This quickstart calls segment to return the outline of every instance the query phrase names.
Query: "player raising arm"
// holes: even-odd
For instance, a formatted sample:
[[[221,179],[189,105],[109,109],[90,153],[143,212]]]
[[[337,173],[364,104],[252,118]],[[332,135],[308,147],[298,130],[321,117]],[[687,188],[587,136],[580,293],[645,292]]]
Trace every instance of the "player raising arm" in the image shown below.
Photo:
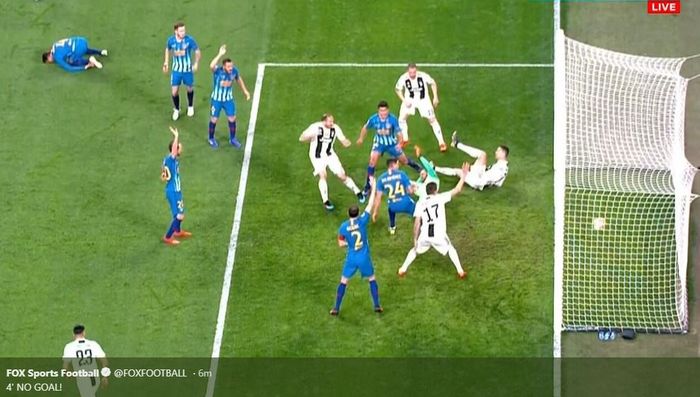
[[[299,142],[306,142],[310,143],[309,152],[309,156],[314,170],[313,175],[319,177],[318,185],[324,207],[330,211],[335,207],[329,199],[326,168],[329,168],[345,185],[349,189],[356,195],[362,204],[365,200],[365,196],[357,186],[352,178],[346,175],[345,171],[337,155],[334,150],[334,145],[336,138],[346,147],[351,146],[351,142],[347,139],[338,125],[334,123],[334,116],[329,113],[325,113],[322,117],[320,122],[312,123],[307,129],[303,131],[299,138]]]
[[[236,108],[233,93],[233,81],[235,80],[243,92],[247,100],[250,100],[250,95],[242,78],[230,58],[226,58],[222,61],[222,65],[218,65],[219,60],[223,57],[226,52],[226,45],[222,45],[216,57],[214,57],[210,63],[210,68],[213,74],[213,87],[211,95],[211,112],[208,133],[209,134],[208,141],[212,148],[218,148],[218,143],[214,137],[216,125],[222,107],[227,115],[229,131],[229,143],[236,148],[240,148],[242,146],[236,138]]]
[[[336,302],[334,308],[330,310],[330,315],[337,316],[344,296],[349,279],[359,270],[362,278],[368,278],[370,290],[373,302],[375,312],[379,313],[383,312],[379,299],[378,286],[375,277],[374,270],[370,254],[370,250],[368,239],[367,227],[370,221],[370,211],[373,205],[375,185],[372,177],[371,184],[371,190],[367,206],[361,216],[358,206],[352,205],[348,211],[349,219],[342,223],[338,231],[338,246],[347,248],[347,254],[340,281],[337,290]]]
[[[369,190],[369,178],[374,176],[376,164],[379,158],[386,152],[391,156],[398,159],[403,164],[407,164],[419,173],[420,171],[420,166],[404,154],[402,149],[398,144],[398,139],[401,132],[397,118],[389,112],[389,104],[385,101],[380,101],[378,105],[378,111],[370,117],[360,131],[360,135],[357,141],[357,145],[362,145],[368,130],[371,129],[375,130],[375,134],[368,164],[366,184],[364,190],[366,194]]]
[[[174,237],[184,238],[189,237],[193,234],[181,229],[181,223],[184,219],[185,208],[181,189],[179,171],[179,158],[182,152],[182,145],[179,141],[179,131],[171,125],[170,130],[174,137],[169,146],[169,154],[164,158],[161,170],[161,180],[166,182],[165,191],[166,198],[168,201],[173,219],[170,226],[162,240],[169,245],[177,245],[181,242]]]
[[[452,141],[451,145],[463,151],[475,159],[468,176],[465,178],[465,182],[474,189],[481,190],[489,186],[502,187],[508,173],[508,164],[509,148],[504,145],[499,145],[496,149],[494,154],[497,161],[490,166],[487,166],[487,155],[484,151],[465,144],[459,141],[455,131],[452,136]],[[457,176],[463,177],[461,170],[457,168],[440,167],[436,166],[435,171],[444,175]]]
[[[414,214],[414,247],[409,251],[403,264],[398,271],[399,276],[404,276],[412,262],[416,259],[417,255],[425,253],[431,246],[443,256],[447,254],[455,267],[461,279],[465,278],[467,273],[462,268],[457,251],[453,246],[447,234],[445,204],[462,191],[464,183],[464,178],[460,178],[459,182],[451,191],[438,194],[437,183],[431,182],[426,185],[427,196],[417,203]],[[461,170],[464,176],[469,175],[469,163],[464,162]]]
[[[422,117],[428,120],[430,125],[439,144],[439,150],[444,153],[447,149],[442,133],[440,125],[436,117],[434,108],[439,104],[437,84],[431,76],[424,72],[418,71],[415,63],[409,64],[405,73],[400,76],[395,86],[395,92],[401,101],[401,105],[399,117],[399,124],[403,134],[402,148],[406,145],[409,139],[408,132],[408,125],[407,120],[409,116],[415,115],[416,109]],[[431,87],[433,97],[431,102],[427,89],[427,85]]]

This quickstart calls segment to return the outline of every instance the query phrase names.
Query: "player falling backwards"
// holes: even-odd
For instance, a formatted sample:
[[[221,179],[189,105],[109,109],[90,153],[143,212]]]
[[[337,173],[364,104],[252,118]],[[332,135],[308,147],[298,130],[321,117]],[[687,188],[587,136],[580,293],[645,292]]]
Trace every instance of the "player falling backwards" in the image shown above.
[[[221,110],[224,109],[228,120],[229,134],[229,143],[236,148],[240,148],[242,146],[236,138],[236,108],[233,93],[233,82],[236,81],[245,95],[246,100],[250,100],[250,96],[242,77],[230,58],[223,59],[222,65],[218,65],[219,60],[226,54],[226,45],[222,45],[217,55],[210,63],[210,68],[213,74],[213,87],[211,95],[211,111],[208,132],[208,143],[213,148],[218,148],[218,143],[214,137],[216,125]]]
[[[489,186],[502,187],[508,173],[508,164],[509,148],[504,145],[499,145],[495,151],[496,162],[490,166],[487,166],[487,154],[482,150],[465,144],[458,140],[457,131],[453,132],[451,146],[460,149],[475,159],[470,171],[465,180],[468,185],[474,189],[481,190]],[[444,175],[464,177],[461,169],[435,166],[435,171]]]
[[[415,202],[410,196],[414,191],[414,186],[411,182],[406,173],[400,170],[398,159],[392,159],[387,160],[387,171],[380,175],[377,180],[376,195],[372,212],[372,221],[376,222],[377,215],[383,193],[386,191],[389,219],[389,234],[395,234],[396,228],[396,214],[401,213],[412,215],[415,209]]]
[[[345,171],[337,155],[334,150],[334,144],[337,138],[346,147],[351,146],[351,142],[347,139],[338,125],[334,123],[334,116],[329,113],[325,113],[322,117],[320,122],[312,123],[307,129],[303,131],[299,138],[299,142],[306,142],[310,143],[309,150],[309,156],[314,170],[313,175],[319,177],[318,187],[320,192],[322,201],[325,208],[330,211],[335,207],[329,199],[326,168],[329,168],[345,185],[349,189],[356,195],[362,204],[367,199],[357,186],[352,178],[346,175]]]
[[[409,251],[403,264],[398,271],[399,276],[404,276],[412,262],[416,259],[417,255],[425,253],[431,246],[442,255],[448,255],[458,273],[459,278],[464,279],[468,273],[462,268],[458,254],[447,234],[445,204],[455,196],[460,193],[463,187],[465,178],[460,178],[455,188],[447,192],[439,193],[436,182],[429,182],[426,186],[427,196],[418,201],[414,213],[414,247]],[[461,173],[466,177],[469,173],[469,163],[464,162]]]
[[[409,138],[407,120],[409,116],[415,115],[417,109],[421,117],[427,119],[431,127],[438,142],[440,151],[444,153],[447,149],[443,136],[440,125],[436,117],[434,108],[439,104],[437,84],[431,76],[424,72],[418,71],[415,63],[409,64],[405,73],[400,76],[395,86],[395,91],[401,102],[401,106],[399,116],[399,123],[403,136],[402,148],[408,143]],[[432,91],[432,103],[426,86],[430,86]]]
[[[367,206],[361,216],[358,206],[354,205],[350,207],[348,211],[349,219],[342,223],[338,231],[338,245],[341,247],[347,247],[347,254],[337,292],[336,300],[334,308],[330,310],[330,315],[337,316],[339,312],[349,279],[359,270],[362,278],[368,278],[370,290],[375,312],[379,313],[384,312],[379,300],[378,287],[370,254],[367,229],[370,219],[370,210],[373,204],[375,189],[374,179],[372,178],[371,183],[371,190]]]
[[[180,85],[184,83],[186,87],[188,103],[187,116],[190,117],[194,116],[194,74],[198,69],[198,65],[201,58],[201,52],[194,38],[186,34],[185,24],[182,22],[177,22],[174,26],[174,34],[168,38],[164,55],[163,72],[167,73],[169,69],[169,63],[170,57],[172,54],[171,83],[171,94],[174,107],[172,117],[173,122],[179,118],[180,110],[180,104],[179,89]],[[194,62],[192,62],[192,52],[194,52]]]
[[[181,223],[184,219],[185,210],[181,186],[179,171],[179,158],[182,152],[182,145],[179,141],[179,133],[177,129],[171,126],[170,130],[174,137],[169,146],[169,154],[164,158],[161,170],[161,180],[166,182],[165,191],[166,198],[169,204],[173,218],[170,226],[162,240],[167,244],[172,245],[177,245],[181,242],[174,237],[183,238],[189,237],[193,234],[181,229]]]
[[[360,131],[360,135],[357,141],[357,145],[362,145],[368,129],[375,130],[374,138],[367,169],[367,177],[364,192],[368,194],[370,186],[370,178],[374,176],[376,164],[379,158],[385,153],[387,153],[394,158],[398,158],[402,164],[407,164],[419,173],[422,168],[414,161],[406,156],[398,143],[401,132],[397,118],[389,112],[389,106],[387,102],[382,100],[378,104],[378,111],[370,117]]]

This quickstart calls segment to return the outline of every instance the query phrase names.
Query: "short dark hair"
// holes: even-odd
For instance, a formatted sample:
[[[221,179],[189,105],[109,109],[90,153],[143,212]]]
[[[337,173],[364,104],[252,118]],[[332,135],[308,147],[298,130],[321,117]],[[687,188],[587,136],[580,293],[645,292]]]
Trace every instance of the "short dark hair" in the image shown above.
[[[392,165],[397,163],[399,161],[395,158],[388,158],[386,162],[387,167],[393,166]]]
[[[43,53],[42,54],[42,62],[47,64],[49,56],[50,55],[50,51],[48,51]]]
[[[76,335],[82,334],[85,330],[85,328],[83,325],[79,324],[73,327],[73,334]]]
[[[222,60],[222,64],[226,64],[227,63],[232,62],[231,58],[226,58]]]
[[[426,186],[426,190],[427,194],[434,194],[437,190],[437,184],[434,182],[429,182]]]
[[[377,108],[388,108],[389,106],[388,102],[384,100],[381,100],[378,104]]]
[[[349,217],[354,218],[358,216],[359,214],[359,208],[357,205],[353,205],[349,207],[348,212]]]
[[[185,25],[185,23],[181,21],[179,21],[174,24],[174,28],[172,29],[176,30],[181,27],[184,27]]]
[[[508,146],[504,145],[499,145],[499,148],[503,150],[505,153],[505,154],[507,158],[509,154],[509,150]]]
[[[409,69],[413,68],[417,68],[417,67],[416,63],[409,63],[407,67]]]

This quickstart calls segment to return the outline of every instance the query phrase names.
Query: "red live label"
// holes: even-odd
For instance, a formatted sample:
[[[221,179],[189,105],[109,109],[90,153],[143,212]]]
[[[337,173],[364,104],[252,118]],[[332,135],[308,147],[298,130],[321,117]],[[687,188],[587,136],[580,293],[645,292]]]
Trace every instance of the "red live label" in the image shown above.
[[[648,0],[648,6],[647,8],[648,14],[680,14],[681,10],[681,4],[680,0]]]

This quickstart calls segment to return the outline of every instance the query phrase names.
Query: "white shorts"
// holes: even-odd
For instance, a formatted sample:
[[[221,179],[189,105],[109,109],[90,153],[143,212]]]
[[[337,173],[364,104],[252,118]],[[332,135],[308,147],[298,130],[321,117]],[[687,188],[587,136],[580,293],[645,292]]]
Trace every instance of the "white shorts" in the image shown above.
[[[471,166],[466,178],[465,177],[465,182],[471,187],[478,190],[483,190],[487,183],[485,176],[486,171],[486,167],[481,164],[475,164]]]
[[[78,377],[77,376],[76,380],[79,391],[81,397],[95,397],[95,394],[99,387],[100,383],[100,378]]]
[[[405,102],[401,104],[400,113],[400,118],[406,117],[409,115],[414,116],[417,108],[422,118],[428,118],[435,117],[435,112],[432,103],[429,98],[420,100],[407,100],[413,104],[409,107],[407,107]]]
[[[310,159],[314,170],[312,175],[316,176],[325,171],[327,167],[336,175],[341,175],[345,173],[337,154],[333,153],[331,156],[322,155],[319,159],[312,155],[310,155]]]
[[[422,237],[422,234],[418,239],[416,246],[416,251],[418,254],[422,254],[428,251],[429,248],[432,247],[442,255],[446,255],[450,247],[452,247],[451,241],[447,235],[430,237]]]

